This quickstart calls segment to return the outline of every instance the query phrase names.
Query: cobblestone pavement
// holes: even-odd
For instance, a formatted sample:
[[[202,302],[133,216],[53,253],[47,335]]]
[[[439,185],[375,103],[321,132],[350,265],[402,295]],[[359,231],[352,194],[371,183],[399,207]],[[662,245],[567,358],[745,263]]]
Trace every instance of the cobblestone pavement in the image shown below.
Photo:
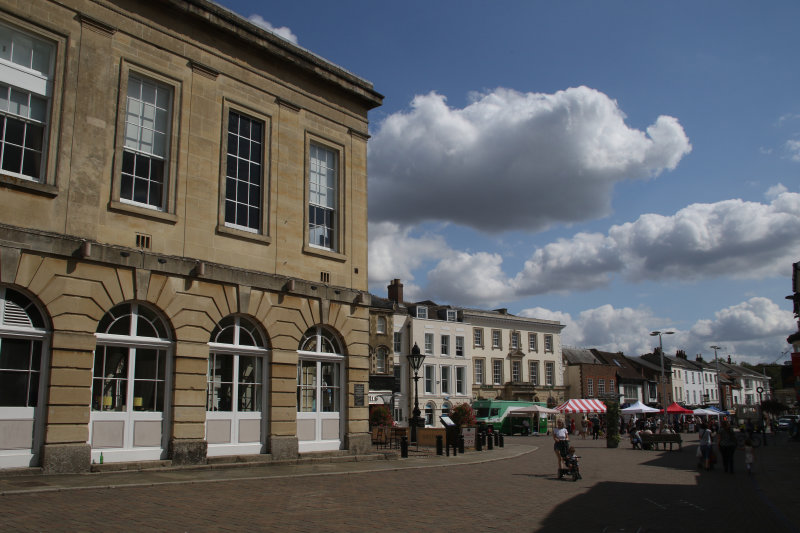
[[[732,475],[720,471],[696,471],[696,436],[685,435],[683,451],[636,451],[624,442],[616,449],[605,448],[605,441],[572,440],[581,458],[582,481],[556,480],[556,460],[549,437],[507,437],[504,448],[449,457],[423,456],[406,459],[253,468],[211,469],[60,476],[0,476],[0,531],[293,531],[326,532],[350,531],[467,532],[478,531],[641,532],[712,531],[800,532],[797,483],[800,472],[800,443],[770,437],[769,446],[759,448],[755,475],[746,475],[741,451],[735,455],[738,471]]]

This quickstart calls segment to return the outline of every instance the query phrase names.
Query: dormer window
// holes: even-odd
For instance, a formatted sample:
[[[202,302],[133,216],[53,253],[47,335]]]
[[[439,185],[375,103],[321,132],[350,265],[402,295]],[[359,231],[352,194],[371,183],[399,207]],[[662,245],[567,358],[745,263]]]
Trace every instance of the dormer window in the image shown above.
[[[428,317],[428,311],[427,307],[423,306],[418,306],[417,309],[417,318],[422,319],[427,319]]]
[[[454,310],[447,310],[446,315],[446,321],[451,322],[455,322],[457,319],[457,312]]]

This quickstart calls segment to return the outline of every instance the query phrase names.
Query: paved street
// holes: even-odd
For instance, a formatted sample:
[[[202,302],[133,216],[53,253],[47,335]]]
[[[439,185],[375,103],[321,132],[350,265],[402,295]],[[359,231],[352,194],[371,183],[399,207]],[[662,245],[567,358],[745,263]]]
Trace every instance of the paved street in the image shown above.
[[[581,459],[582,480],[575,482],[555,479],[556,462],[549,437],[508,437],[504,448],[449,457],[413,457],[409,459],[325,463],[312,465],[211,469],[71,476],[0,476],[1,531],[316,531],[565,531],[632,532],[717,531],[800,532],[797,481],[800,477],[800,443],[781,441],[759,449],[755,476],[745,475],[742,452],[737,452],[738,473],[725,475],[719,467],[713,472],[696,471],[696,437],[687,435],[683,451],[633,451],[625,441],[619,449],[606,449],[605,441],[573,440]]]

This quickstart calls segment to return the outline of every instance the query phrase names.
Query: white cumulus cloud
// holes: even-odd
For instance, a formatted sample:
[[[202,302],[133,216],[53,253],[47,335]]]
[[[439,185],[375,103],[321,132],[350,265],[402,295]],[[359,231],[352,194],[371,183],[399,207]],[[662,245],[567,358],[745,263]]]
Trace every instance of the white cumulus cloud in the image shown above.
[[[644,132],[626,126],[625,116],[615,101],[601,92],[583,86],[549,94],[523,93],[502,88],[477,96],[463,109],[449,108],[443,95],[432,93],[415,97],[409,111],[392,114],[379,125],[369,144],[371,216],[375,219],[411,224],[422,220],[445,220],[487,232],[511,230],[539,231],[555,223],[568,223],[596,218],[609,214],[613,185],[622,180],[650,178],[675,167],[692,146],[676,118],[661,116]]]
[[[252,23],[294,44],[298,44],[298,37],[292,32],[290,28],[284,26],[280,27],[275,27],[268,21],[264,19],[261,15],[254,14],[247,18]]]

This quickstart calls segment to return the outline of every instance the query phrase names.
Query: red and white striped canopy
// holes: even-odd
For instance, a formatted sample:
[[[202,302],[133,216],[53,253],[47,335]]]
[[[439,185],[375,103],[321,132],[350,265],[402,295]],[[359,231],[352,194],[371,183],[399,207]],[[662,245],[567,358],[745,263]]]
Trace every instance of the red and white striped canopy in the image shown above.
[[[565,413],[606,413],[606,406],[602,401],[594,399],[570,399],[555,408],[557,411]]]

